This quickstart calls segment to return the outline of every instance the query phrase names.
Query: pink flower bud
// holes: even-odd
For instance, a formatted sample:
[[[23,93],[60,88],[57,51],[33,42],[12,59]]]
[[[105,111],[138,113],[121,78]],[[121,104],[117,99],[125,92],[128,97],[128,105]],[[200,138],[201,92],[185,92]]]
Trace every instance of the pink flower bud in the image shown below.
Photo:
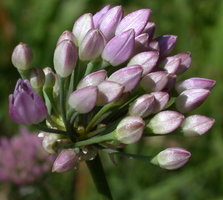
[[[155,98],[155,100],[153,108],[153,113],[157,113],[165,108],[165,107],[168,103],[170,97],[168,93],[166,92],[154,92],[149,94],[153,95]]]
[[[186,150],[182,148],[178,148],[174,147],[175,148],[168,148],[162,151],[156,156],[155,156],[151,162],[156,165],[158,165],[162,168],[170,170],[172,170],[180,168],[187,163],[190,157],[191,157],[191,153]]]
[[[191,57],[191,53],[189,52],[182,52],[184,53],[180,53],[174,56],[173,57],[173,58],[177,58],[180,59],[180,64],[175,73],[178,75],[179,74],[181,74],[187,70],[190,66],[192,61]]]
[[[180,66],[180,60],[179,58],[171,57],[167,57],[162,63],[163,66],[161,67],[164,69],[169,73],[173,73],[173,74],[177,72],[177,71]]]
[[[138,65],[133,65],[135,66],[130,66],[123,68],[119,70],[118,70],[112,74],[111,75],[108,79],[109,81],[113,81],[119,83],[125,87],[124,91],[122,92],[128,92],[134,89],[139,82],[141,78],[142,72],[142,68]]]
[[[129,116],[120,121],[115,131],[115,135],[116,139],[122,143],[126,144],[130,144],[135,143],[141,138],[144,129],[145,123],[141,117],[133,116]]]
[[[184,90],[193,89],[205,89],[210,90],[215,86],[216,82],[215,80],[208,79],[196,77],[192,77],[194,78],[190,78],[180,82],[176,84],[175,88],[179,94],[180,93],[184,91]]]
[[[72,72],[76,65],[77,59],[77,49],[73,42],[72,42],[69,40],[63,40],[63,41],[59,43],[55,50],[54,55],[54,66],[56,73],[62,77],[68,77]]]
[[[77,111],[77,112],[82,113],[87,113],[89,112],[95,107],[98,93],[98,90],[96,86],[89,86],[77,90],[70,94],[68,101],[69,105]]]
[[[167,56],[170,52],[171,54],[171,52],[175,46],[177,40],[177,36],[173,35],[163,35],[157,38],[156,39],[157,42],[158,40],[160,52],[160,56],[163,57]]]
[[[102,106],[109,103],[114,101],[120,97],[124,89],[124,88],[121,84],[111,81],[102,81],[98,86],[98,92],[97,103],[95,103],[99,106]]]
[[[155,102],[155,97],[153,95],[149,94],[144,94],[138,98],[130,105],[129,110],[129,115],[142,117],[146,117],[152,113],[154,104]]]
[[[123,16],[123,11],[121,6],[117,6],[112,8],[105,14],[104,15],[102,21],[101,19],[100,27],[99,29],[101,30],[105,37],[108,42],[115,34],[115,31],[117,27]]]
[[[74,36],[72,32],[66,30],[66,31],[63,32],[59,38],[57,42],[57,45],[64,40],[69,40],[74,43]]]
[[[74,149],[66,149],[62,150],[54,162],[52,169],[52,172],[56,172],[61,173],[66,172],[73,169],[73,168],[77,167],[77,166],[79,162],[78,155],[75,151]]]
[[[176,99],[176,102],[175,100],[177,110],[178,110],[183,113],[191,112],[192,111],[200,106],[206,99],[209,96],[210,92],[209,90],[203,89],[190,89],[182,92]]]
[[[103,50],[105,46],[105,42],[106,44],[103,34],[97,29],[91,29],[86,35],[83,40],[80,44],[79,49],[79,54],[80,60],[86,61],[93,60],[99,57]]]
[[[168,82],[168,73],[163,71],[156,71],[158,72],[154,72],[150,73],[143,77],[143,78],[140,83],[140,84],[144,90],[148,92],[155,91],[160,91],[164,89]]]
[[[197,136],[205,134],[206,132],[210,130],[213,125],[214,125],[215,121],[213,118],[211,118],[201,115],[192,115],[186,118],[181,126],[183,132],[185,136]]]
[[[148,22],[145,27],[143,31],[143,33],[147,33],[148,34],[150,39],[152,39],[154,35],[155,31],[155,26],[156,26],[154,22]]]
[[[134,41],[135,35],[133,29],[131,29],[127,31],[122,33],[122,34],[116,36],[109,41],[106,45],[102,54],[102,58],[107,61],[113,66],[116,66],[124,62],[129,59],[132,54],[134,47],[135,39]]]
[[[21,70],[25,70],[30,69],[30,65],[32,61],[33,57],[32,51],[30,47],[26,44],[24,43],[20,43],[14,48],[11,59],[12,63],[17,69]]]
[[[83,15],[78,18],[74,24],[73,29],[72,31],[75,37],[75,43],[78,47],[79,46],[89,30],[93,29],[94,27],[92,14],[91,13],[87,13]]]
[[[77,89],[79,89],[83,88],[87,86],[96,86],[98,85],[106,79],[107,75],[107,71],[103,70],[99,70],[99,71],[94,72],[90,74],[89,74],[82,79],[79,83],[77,87]]]
[[[146,52],[143,52],[136,55],[129,61],[128,66],[133,65],[140,65],[142,67],[143,71],[143,76],[144,76],[150,72],[156,65],[159,57],[159,53],[155,51],[150,51]]]
[[[32,70],[31,68],[30,83],[32,87],[33,88],[35,89],[42,88],[44,84],[45,80],[45,75],[42,69],[40,68],[33,68]]]
[[[151,119],[147,125],[147,128],[153,132],[155,134],[167,134],[172,132],[176,130],[182,123],[184,119],[184,116],[181,114],[177,112],[169,110],[165,110],[167,111],[162,111],[157,114]]]
[[[142,32],[146,25],[150,15],[151,11],[150,9],[139,9],[141,10],[137,10],[131,13],[130,13],[123,18],[117,28],[115,34],[118,35],[130,29],[134,29],[136,36],[140,34]]]
[[[99,11],[93,15],[93,17],[94,27],[97,28],[99,27],[100,23],[104,16],[109,10],[110,9],[110,5],[108,5],[104,7]]]

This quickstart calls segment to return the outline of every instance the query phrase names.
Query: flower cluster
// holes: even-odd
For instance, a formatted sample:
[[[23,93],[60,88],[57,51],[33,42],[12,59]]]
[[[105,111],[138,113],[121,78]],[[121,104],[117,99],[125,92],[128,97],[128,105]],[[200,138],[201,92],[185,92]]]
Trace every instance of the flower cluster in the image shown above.
[[[15,136],[10,139],[5,138],[1,138],[0,143],[0,152],[1,156],[0,165],[0,180],[4,182],[10,182],[19,185],[23,185],[31,183],[42,177],[45,173],[49,172],[54,160],[54,156],[49,156],[44,150],[41,145],[41,140],[36,134],[32,133],[25,129],[21,129],[19,134]]]
[[[96,156],[98,151],[104,151],[118,155],[124,155],[118,148],[135,143],[144,137],[160,136],[177,132],[186,136],[198,136],[207,132],[213,126],[215,119],[198,114],[190,115],[189,113],[199,107],[207,98],[215,84],[214,80],[196,77],[181,81],[177,78],[191,66],[191,54],[187,52],[170,55],[177,41],[177,35],[164,35],[154,38],[156,24],[150,20],[151,9],[140,9],[124,16],[122,6],[111,7],[107,5],[95,14],[87,13],[78,18],[74,24],[72,31],[64,31],[57,42],[53,58],[55,74],[51,68],[31,68],[32,54],[31,49],[25,44],[21,43],[13,50],[12,61],[24,80],[19,80],[14,92],[10,97],[10,113],[11,119],[18,123],[27,124],[36,124],[36,127],[44,132],[43,146],[50,153],[60,153],[54,164],[53,171],[63,172],[76,167],[80,160],[91,160]],[[192,154],[181,148],[168,148],[151,159],[151,163],[167,169],[175,169],[184,165]],[[126,154],[131,157],[137,158],[137,156]]]

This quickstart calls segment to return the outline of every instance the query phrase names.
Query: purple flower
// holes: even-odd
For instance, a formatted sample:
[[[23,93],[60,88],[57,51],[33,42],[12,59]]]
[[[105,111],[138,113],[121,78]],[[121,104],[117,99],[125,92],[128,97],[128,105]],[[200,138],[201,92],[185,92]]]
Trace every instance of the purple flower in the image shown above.
[[[0,141],[0,152],[2,157],[0,160],[0,180],[4,182],[11,182],[15,184],[20,185],[29,184],[36,181],[46,173],[49,172],[54,160],[54,156],[49,156],[43,149],[41,145],[41,139],[36,136],[36,134],[32,133],[25,129],[21,129],[19,134],[11,138],[12,139],[2,138]]]
[[[28,80],[23,80],[19,79],[16,85],[14,92],[9,97],[9,114],[11,119],[17,123],[29,125],[30,124],[37,124],[44,120],[47,116],[47,109],[45,104],[41,97],[33,90]]]

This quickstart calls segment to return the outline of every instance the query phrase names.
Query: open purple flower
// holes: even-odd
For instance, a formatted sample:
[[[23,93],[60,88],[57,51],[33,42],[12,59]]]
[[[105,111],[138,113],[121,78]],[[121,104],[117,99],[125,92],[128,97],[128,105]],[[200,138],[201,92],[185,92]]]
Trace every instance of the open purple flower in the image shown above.
[[[9,97],[9,114],[11,119],[17,123],[29,125],[30,124],[37,124],[44,120],[47,116],[47,109],[45,104],[43,100],[32,88],[28,80],[23,80],[19,79],[16,85],[14,92]]]

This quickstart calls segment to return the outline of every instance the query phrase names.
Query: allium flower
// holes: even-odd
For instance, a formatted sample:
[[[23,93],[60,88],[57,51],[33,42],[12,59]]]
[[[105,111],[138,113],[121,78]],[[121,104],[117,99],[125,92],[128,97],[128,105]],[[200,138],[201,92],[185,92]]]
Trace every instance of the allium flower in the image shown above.
[[[29,125],[27,124],[35,124],[39,123],[44,120],[47,116],[47,109],[44,102],[40,96],[33,90],[28,80],[24,80],[26,81],[20,79],[17,83],[14,92],[9,97],[9,110],[10,118],[17,123]]]
[[[191,63],[191,52],[184,52],[173,55],[172,53],[177,41],[177,35],[162,35],[154,38],[156,24],[149,19],[151,13],[151,9],[139,9],[123,17],[123,10],[121,6],[112,7],[107,5],[95,14],[87,13],[78,18],[74,24],[72,32],[66,31],[59,38],[54,55],[55,83],[53,90],[44,90],[44,98],[48,108],[53,108],[44,123],[38,126],[40,130],[48,132],[45,136],[43,144],[46,150],[53,153],[61,152],[54,166],[54,171],[60,172],[72,169],[77,164],[76,159],[88,162],[90,169],[95,168],[94,161],[89,161],[95,159],[96,165],[100,165],[97,154],[100,150],[111,154],[124,156],[137,159],[144,159],[144,157],[122,152],[119,148],[135,143],[146,137],[169,135],[184,132],[180,136],[201,135],[208,131],[214,124],[214,119],[200,115],[184,116],[184,113],[189,113],[199,107],[210,94],[215,84],[214,80],[206,79],[197,77],[179,81],[179,76],[189,68]],[[154,164],[166,169],[176,169],[183,166],[189,159],[191,155],[188,151],[180,148],[169,148],[159,153],[154,159],[147,156],[145,160],[149,160]],[[15,101],[11,100],[12,119],[20,123],[37,123],[44,119],[31,120],[33,116],[39,116],[37,111],[31,115],[28,108],[23,110],[18,119],[15,110],[22,110],[13,106]],[[95,167],[101,172],[100,168]]]
[[[36,181],[44,175],[44,174],[49,172],[54,160],[54,156],[49,156],[43,149],[41,145],[41,140],[36,134],[32,133],[25,129],[21,129],[19,134],[11,138],[12,139],[2,138],[0,140],[0,151],[1,155],[0,164],[0,180],[4,182],[10,182],[19,185],[29,184]]]

